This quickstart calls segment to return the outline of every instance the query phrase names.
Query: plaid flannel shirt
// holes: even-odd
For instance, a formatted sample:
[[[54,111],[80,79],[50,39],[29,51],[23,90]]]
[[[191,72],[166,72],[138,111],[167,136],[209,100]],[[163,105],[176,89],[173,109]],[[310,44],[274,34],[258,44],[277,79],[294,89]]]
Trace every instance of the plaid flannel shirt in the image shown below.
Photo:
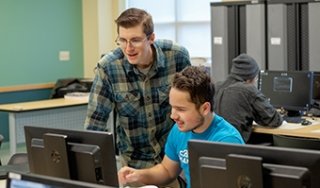
[[[156,59],[149,72],[145,75],[140,72],[136,67],[130,64],[122,52],[121,48],[118,48],[104,56],[98,63],[96,73],[89,100],[87,117],[85,123],[85,127],[90,130],[96,130],[105,131],[110,112],[114,109],[117,116],[117,124],[116,128],[117,138],[117,146],[121,155],[128,165],[137,168],[143,168],[152,166],[162,161],[163,154],[166,138],[173,124],[170,115],[171,108],[169,104],[168,95],[171,81],[175,73],[180,71],[187,66],[191,64],[188,51],[183,47],[177,45],[168,40],[157,40],[153,45],[156,52]]]

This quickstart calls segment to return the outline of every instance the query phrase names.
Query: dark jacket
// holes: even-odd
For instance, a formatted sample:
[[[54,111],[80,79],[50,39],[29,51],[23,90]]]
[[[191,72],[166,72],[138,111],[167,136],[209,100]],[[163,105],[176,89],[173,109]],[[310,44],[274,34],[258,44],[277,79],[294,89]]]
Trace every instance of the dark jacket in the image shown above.
[[[54,98],[63,98],[65,94],[73,92],[90,92],[92,81],[87,80],[89,79],[71,78],[66,78],[64,79],[58,79],[53,89],[52,90],[50,97],[51,99]]]
[[[241,77],[231,74],[225,81],[216,84],[216,90],[214,107],[214,111],[219,115],[225,118],[229,122],[237,128],[243,137],[246,142],[248,141],[252,132],[252,126],[254,120],[259,125],[271,127],[276,127],[281,125],[283,120],[280,114],[276,110],[269,102],[267,98],[262,94],[254,84],[250,84],[245,82]]]

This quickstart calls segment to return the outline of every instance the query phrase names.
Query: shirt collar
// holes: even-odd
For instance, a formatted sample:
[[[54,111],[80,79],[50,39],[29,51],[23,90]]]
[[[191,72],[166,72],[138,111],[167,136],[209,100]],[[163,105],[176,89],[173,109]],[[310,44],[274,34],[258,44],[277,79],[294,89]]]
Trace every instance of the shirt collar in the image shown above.
[[[165,57],[160,47],[158,47],[156,43],[153,43],[152,46],[155,50],[154,50],[156,54],[155,59],[155,61],[150,70],[150,73],[155,72],[157,72],[159,68],[160,69],[164,67],[165,67]],[[131,64],[129,62],[126,57],[127,56],[124,56],[123,61],[124,62],[122,62],[124,66],[126,71],[127,71],[128,75],[133,74],[139,75],[138,74],[140,73],[138,69],[134,66]]]

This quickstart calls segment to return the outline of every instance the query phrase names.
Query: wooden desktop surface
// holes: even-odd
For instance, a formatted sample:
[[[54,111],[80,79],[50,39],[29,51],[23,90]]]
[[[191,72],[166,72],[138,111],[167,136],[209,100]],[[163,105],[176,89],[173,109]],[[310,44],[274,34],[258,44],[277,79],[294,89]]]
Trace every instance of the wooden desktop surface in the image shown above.
[[[1,179],[0,182],[0,188],[6,188],[6,179]]]
[[[43,100],[28,102],[16,103],[6,104],[0,105],[0,111],[13,112],[19,112],[37,110],[42,109],[46,109],[63,107],[81,105],[83,105],[88,103],[88,100],[86,99],[70,99],[58,98],[60,99],[55,99]]]
[[[280,127],[276,128],[269,128],[255,125],[253,131],[253,132],[257,133],[270,134],[278,134],[290,136],[304,137],[309,138],[319,138],[320,140],[320,118],[311,118],[307,117],[305,118],[312,122],[312,123],[313,124],[304,126],[305,125],[290,123],[284,122]]]
[[[0,105],[0,111],[8,112],[9,118],[9,131],[10,151],[11,155],[16,153],[16,147],[17,143],[24,141],[24,134],[23,129],[24,125],[42,126],[43,122],[46,122],[46,126],[50,127],[59,128],[63,125],[64,128],[77,129],[83,129],[82,125],[85,117],[86,110],[88,102],[88,98],[71,98],[67,99],[63,98],[58,99],[40,100],[36,101],[16,103],[6,104]]]

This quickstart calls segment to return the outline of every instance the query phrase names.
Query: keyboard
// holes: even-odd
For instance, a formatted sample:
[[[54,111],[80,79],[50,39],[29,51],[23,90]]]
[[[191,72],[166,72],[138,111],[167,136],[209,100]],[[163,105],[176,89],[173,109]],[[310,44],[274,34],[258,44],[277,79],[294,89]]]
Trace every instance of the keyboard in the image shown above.
[[[283,116],[283,120],[284,120],[289,123],[297,123],[297,124],[302,122],[303,118],[300,116]]]

